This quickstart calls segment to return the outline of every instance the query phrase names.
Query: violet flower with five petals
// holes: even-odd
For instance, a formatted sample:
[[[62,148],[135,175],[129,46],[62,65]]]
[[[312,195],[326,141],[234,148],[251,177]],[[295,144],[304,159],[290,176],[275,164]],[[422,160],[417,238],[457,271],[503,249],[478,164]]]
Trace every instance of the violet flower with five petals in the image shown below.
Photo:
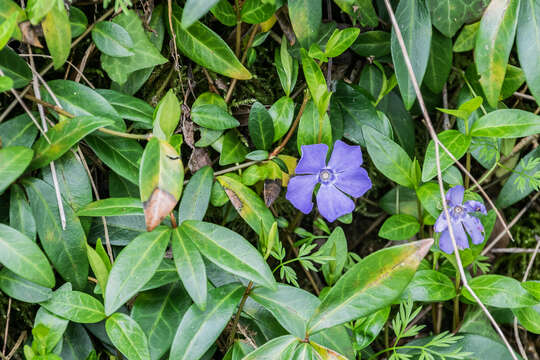
[[[321,184],[316,197],[318,209],[321,215],[330,222],[353,211],[355,206],[349,195],[357,199],[373,186],[365,168],[361,167],[363,160],[360,146],[351,146],[339,140],[335,144],[330,160],[326,163],[328,148],[326,144],[303,145],[301,149],[302,155],[295,170],[296,175],[290,179],[287,190],[286,198],[298,209],[306,214],[312,211],[313,205],[312,197],[316,185]]]
[[[451,223],[457,247],[461,249],[469,248],[469,244],[466,233],[467,232],[472,240],[473,244],[481,244],[484,240],[484,228],[480,220],[472,214],[476,213],[487,214],[485,206],[480,202],[472,200],[468,201],[463,204],[464,192],[464,186],[458,185],[447,191],[446,198],[450,217],[450,221],[447,221],[444,211],[439,216],[434,226],[435,232],[442,233],[439,240],[439,246],[442,251],[449,254],[453,253],[454,249],[448,228],[448,224]]]

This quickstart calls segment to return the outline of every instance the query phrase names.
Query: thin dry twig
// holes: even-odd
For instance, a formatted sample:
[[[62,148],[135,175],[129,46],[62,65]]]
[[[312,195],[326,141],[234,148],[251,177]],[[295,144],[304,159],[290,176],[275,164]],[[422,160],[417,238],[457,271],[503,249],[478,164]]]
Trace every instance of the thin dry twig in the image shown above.
[[[442,176],[440,161],[440,147],[444,147],[440,142],[434,129],[428,112],[423,99],[418,82],[417,82],[407,50],[406,46],[389,0],[384,0],[395,34],[397,38],[406,64],[410,79],[414,88],[419,104],[423,114],[428,131],[435,144],[435,156],[437,168],[437,175],[444,213],[446,218],[450,219],[448,207],[446,200]],[[448,222],[448,228],[454,251],[456,261],[463,285],[470,293],[489,319],[492,324],[508,349],[513,359],[517,360],[517,356],[505,336],[501,329],[486,307],[478,297],[472,288],[469,286],[462,263],[454,234],[454,230],[451,222]],[[470,176],[473,181],[477,181],[471,176]]]
[[[8,299],[8,306],[6,314],[6,320],[4,334],[4,338],[2,351],[2,355],[5,355],[6,350],[7,346],[7,341],[9,332],[9,328],[10,316],[12,300],[10,296]]]

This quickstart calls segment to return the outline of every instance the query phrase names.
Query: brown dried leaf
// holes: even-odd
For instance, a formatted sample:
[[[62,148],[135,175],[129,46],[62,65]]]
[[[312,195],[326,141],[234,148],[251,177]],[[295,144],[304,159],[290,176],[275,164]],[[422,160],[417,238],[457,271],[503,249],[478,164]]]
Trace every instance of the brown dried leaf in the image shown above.
[[[266,179],[264,182],[264,191],[263,189],[264,200],[267,207],[270,207],[278,197],[281,191],[281,179]]]
[[[22,34],[22,42],[40,48],[44,48],[38,38],[43,36],[43,31],[38,27],[31,25],[30,21],[26,21],[19,24],[20,29]]]
[[[212,166],[212,162],[206,148],[194,148],[188,162],[188,167],[192,174],[196,172],[201,168],[205,166]]]
[[[143,203],[143,207],[146,221],[147,231],[151,231],[159,225],[163,220],[174,208],[177,202],[173,195],[165,190],[159,188],[155,188],[151,195],[149,199]]]

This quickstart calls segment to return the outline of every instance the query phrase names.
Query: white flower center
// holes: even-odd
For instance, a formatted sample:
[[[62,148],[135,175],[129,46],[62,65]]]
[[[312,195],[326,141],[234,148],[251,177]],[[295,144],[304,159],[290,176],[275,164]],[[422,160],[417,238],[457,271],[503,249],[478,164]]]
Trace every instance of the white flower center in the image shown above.
[[[321,170],[320,176],[321,180],[326,181],[330,180],[331,174],[328,170],[323,170],[322,172]]]
[[[456,206],[454,209],[455,212],[459,214],[460,213],[463,211],[463,207],[459,206]]]

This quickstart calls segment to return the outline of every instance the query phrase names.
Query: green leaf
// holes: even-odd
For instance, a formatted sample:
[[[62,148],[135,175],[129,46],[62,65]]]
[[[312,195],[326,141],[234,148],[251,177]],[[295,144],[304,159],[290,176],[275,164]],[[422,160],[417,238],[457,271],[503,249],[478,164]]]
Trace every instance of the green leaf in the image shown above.
[[[336,29],[328,41],[325,48],[325,55],[328,57],[336,57],[340,55],[348,49],[355,41],[360,33],[360,29],[352,27],[341,30]]]
[[[182,16],[181,24],[184,29],[188,28],[197,21],[209,11],[213,7],[217,4],[219,0],[197,1],[199,0],[187,0],[184,6]]]
[[[250,292],[250,297],[266,309],[271,312],[278,322],[290,333],[300,338],[305,337],[308,322],[321,302],[318,298],[302,289],[282,284],[279,284],[277,290],[273,290],[259,287]]]
[[[513,309],[512,311],[517,318],[520,324],[526,329],[531,332],[535,334],[540,334],[540,305],[530,307]]]
[[[429,89],[435,93],[441,93],[451,71],[452,63],[452,39],[440,34],[438,31],[433,31],[432,35],[429,59],[428,60],[427,67],[424,79],[424,83]]]
[[[0,148],[0,194],[13,182],[19,178],[30,164],[34,152],[30,149],[20,146],[9,146],[11,147]]]
[[[235,118],[228,113],[227,109],[223,109],[221,106],[214,104],[205,104],[192,107],[191,116],[192,120],[197,124],[206,128],[214,130],[223,130],[237,127],[241,124]]]
[[[177,271],[187,292],[200,309],[204,311],[206,307],[207,295],[207,290],[206,267],[199,251],[188,235],[184,234],[181,227],[173,230],[172,235],[172,250]]]
[[[57,271],[66,281],[71,282],[76,289],[82,289],[87,287],[88,266],[85,234],[78,217],[76,217],[72,209],[66,201],[62,199],[66,222],[66,226],[63,230],[60,218],[58,204],[53,187],[39,179],[30,178],[24,180],[23,184],[25,188],[36,223],[40,241],[45,252]]]
[[[181,225],[184,220],[203,220],[207,210],[210,199],[214,173],[212,167],[206,166],[197,171],[190,179],[188,184],[185,189],[179,206],[178,217],[178,225]]]
[[[2,147],[6,148],[10,146],[22,146],[30,148],[34,141],[39,130],[35,126],[30,117],[26,113],[15,117],[7,121],[0,123],[0,141],[2,141]],[[1,51],[0,53],[0,59],[1,57]]]
[[[540,171],[540,163],[536,163],[536,166],[525,169],[525,164],[531,164],[536,159],[540,158],[540,148],[537,147],[525,156],[521,160],[513,171],[513,172],[503,186],[497,198],[496,205],[501,208],[505,208],[516,203],[527,196],[535,190],[534,185],[527,176],[534,177],[536,173]],[[516,186],[520,183],[517,182],[519,178],[524,179],[523,186]]]
[[[368,256],[348,270],[329,291],[309,322],[308,333],[311,334],[370,314],[392,303],[401,293],[412,278],[420,262],[430,249],[433,243],[432,238],[407,244],[380,250]],[[372,301],[373,297],[377,298],[376,302]]]
[[[516,308],[527,307],[537,305],[540,301],[534,297],[522,287],[518,281],[512,278],[500,275],[482,275],[476,277],[469,281],[470,286],[481,301],[486,305],[501,308]],[[463,296],[469,300],[474,302],[474,299],[468,290],[464,288]]]
[[[17,29],[17,17],[13,16],[4,20],[0,25],[0,49],[2,49],[9,41],[12,35]],[[2,76],[0,79],[0,92],[2,92],[11,89],[13,86],[13,81],[10,77]]]
[[[233,231],[221,226],[210,223],[192,220],[184,222],[180,227],[183,235],[187,236],[197,247],[203,256],[224,270],[239,276],[246,278],[271,289],[276,289],[276,283],[271,271],[267,264],[257,250],[244,238]]]
[[[362,128],[367,147],[368,152],[377,169],[384,175],[390,179],[403,186],[412,187],[416,185],[410,174],[410,170],[412,166],[412,161],[404,150],[397,144],[390,139],[371,127],[363,126]]]
[[[401,299],[405,300],[410,297],[414,301],[431,302],[446,301],[451,299],[456,296],[455,286],[452,282],[449,277],[440,272],[432,270],[418,270],[415,274],[412,280],[402,294]]]
[[[275,142],[280,139],[286,134],[290,127],[292,123],[294,115],[294,110],[295,106],[294,102],[291,98],[287,96],[283,96],[271,106],[268,112],[272,118],[274,130],[274,136],[272,142]]]
[[[464,26],[462,30],[458,36],[454,44],[453,49],[454,52],[465,52],[473,50],[475,43],[476,37],[480,23],[478,22]]]
[[[289,96],[293,89],[296,83],[298,74],[298,69],[299,65],[297,60],[290,55],[288,48],[288,43],[284,36],[281,43],[281,47],[275,49],[274,58],[275,65],[281,85],[287,96]]]
[[[66,330],[69,322],[68,320],[61,318],[51,313],[44,308],[40,307],[36,314],[34,322],[34,327],[36,327],[40,324],[47,327],[49,331],[46,338],[46,352],[52,352],[55,347],[62,339],[62,337]]]
[[[471,135],[476,136],[500,138],[517,138],[532,135],[540,132],[540,117],[530,112],[517,109],[503,109],[491,112],[483,116],[475,121],[471,128]]]
[[[390,33],[376,30],[377,31],[369,31],[359,34],[355,42],[350,48],[359,55],[369,57],[371,56],[376,57],[381,57],[390,54],[390,41],[391,37]]]
[[[94,217],[107,216],[111,216],[134,215],[143,214],[143,207],[140,199],[134,198],[108,198],[106,199],[100,200],[90,203],[82,208],[77,213],[78,216],[89,216]]]
[[[111,267],[109,258],[103,259],[100,254],[89,245],[87,243],[87,255],[90,266],[96,277],[98,284],[101,289],[102,293],[103,293],[106,286],[110,268]],[[98,243],[101,244],[100,240]]]
[[[399,240],[406,240],[412,238],[419,231],[420,227],[418,220],[414,217],[410,215],[404,214],[398,214],[390,217],[384,222],[379,231],[378,235],[383,238],[396,241]]]
[[[471,143],[471,137],[467,136],[456,130],[447,130],[437,134],[440,141],[454,156],[458,161],[467,151]],[[422,181],[425,182],[429,181],[437,175],[437,170],[435,150],[435,145],[432,139],[428,145],[423,165],[422,174]],[[445,170],[454,164],[454,162],[446,152],[439,146],[439,158],[441,171]]]
[[[7,91],[13,88],[14,83],[12,79],[10,77],[4,76],[0,76],[0,93],[3,92]]]
[[[244,292],[243,286],[239,284],[233,283],[211,290],[208,294],[208,299],[207,306],[205,311],[200,310],[196,305],[192,305],[184,315],[176,333],[170,352],[170,358],[179,360],[186,359],[200,359],[205,352],[209,349],[219,336],[229,321]]]
[[[327,113],[320,115],[314,102],[311,99],[307,104],[299,122],[297,136],[297,145],[298,151],[300,154],[302,145],[325,143],[331,147],[332,145],[332,126]]]
[[[489,4],[489,0],[428,0],[427,4],[431,13],[431,18],[434,26],[443,34],[451,39],[464,23],[468,23],[481,17],[484,9]]]
[[[540,71],[534,62],[534,58],[540,50],[540,3],[530,0],[522,0],[520,7],[519,20],[517,24],[517,30],[516,45],[519,58],[519,62],[525,74],[527,81],[528,88],[539,103],[540,99]]]
[[[67,328],[62,340],[62,350],[59,356],[64,360],[68,360],[89,359],[90,354],[94,351],[93,345],[91,340],[83,325],[74,323],[70,323]],[[74,6],[70,9],[73,10]]]
[[[331,95],[327,88],[326,80],[318,64],[310,57],[305,49],[301,49],[302,66],[305,79],[314,102],[317,106],[320,117],[323,117],[327,110],[330,101]]]
[[[112,57],[125,57],[132,56],[135,54],[130,50],[134,44],[130,35],[122,26],[110,21],[99,21],[94,27],[91,32],[93,41],[98,49],[103,53]]]
[[[68,57],[71,49],[71,28],[67,12],[64,6],[53,6],[46,16],[42,23],[43,32],[44,34],[48,49],[53,59],[54,68],[59,69],[64,64]]]
[[[442,203],[440,193],[439,185],[434,182],[429,182],[424,184],[423,184],[418,188],[416,190],[417,196],[421,203],[423,207],[432,217],[436,218],[440,215],[442,207]]]
[[[52,297],[52,291],[49,287],[45,287],[23,278],[11,271],[7,267],[0,270],[0,290],[8,296],[20,301],[28,303],[37,303],[48,300]]]
[[[215,6],[210,9],[211,13],[223,24],[229,26],[235,26],[237,21],[235,12],[233,7],[228,0],[220,0]]]
[[[251,189],[231,177],[225,176],[220,176],[216,179],[223,187],[232,204],[240,215],[257,234],[268,234],[275,220],[271,212],[266,206],[261,198]]]
[[[244,160],[248,152],[247,148],[240,139],[236,131],[234,130],[229,130],[223,135],[222,139],[222,148],[219,163],[222,166],[240,162]]]
[[[312,341],[309,342],[309,343],[320,358],[326,360],[347,360],[347,358],[331,349],[324,346],[316,343]],[[311,357],[307,358],[305,359],[311,359]]]
[[[333,285],[341,275],[348,257],[347,244],[347,240],[344,232],[342,228],[338,226],[334,229],[325,243],[320,248],[321,254],[335,258],[327,262],[322,265],[323,274],[328,284]]]
[[[90,147],[101,161],[102,161],[116,173],[134,184],[139,184],[139,161],[143,154],[143,148],[136,140],[117,137],[87,136],[85,141]]]
[[[110,272],[105,293],[105,311],[108,316],[113,313],[122,305],[140,290],[152,277],[161,262],[170,238],[170,233],[168,229],[164,227],[160,227],[151,232],[141,234],[131,241],[120,253],[116,259]]]
[[[10,77],[13,81],[13,88],[17,89],[25,86],[31,81],[32,77],[32,72],[26,61],[10,48],[6,46],[0,50],[0,70],[3,70],[4,75]]]
[[[267,342],[263,345],[259,347],[254,351],[245,356],[242,360],[261,360],[284,359],[292,359],[293,352],[299,342],[298,338],[292,335],[282,335],[271,340]]]
[[[31,169],[38,169],[61,157],[65,153],[79,141],[89,134],[102,127],[113,125],[113,121],[108,119],[91,116],[79,116],[72,119],[66,119],[61,121],[47,131],[46,135],[50,141],[50,144],[45,137],[40,137],[33,147],[35,155],[30,166]]]
[[[131,11],[124,11],[113,19],[112,22],[120,26],[126,30],[133,41],[133,47],[129,50],[135,54],[125,57],[114,57],[104,54],[101,55],[101,61],[102,67],[113,81],[121,85],[128,81],[128,76],[138,70],[149,68],[165,63],[168,60],[162,56],[159,51],[149,39],[142,26],[142,22],[136,12]],[[153,14],[157,16],[160,14]]]
[[[294,352],[293,359],[296,360],[312,360],[314,357],[314,350],[313,346],[309,343],[300,343],[296,348]]]
[[[151,359],[156,360],[161,359],[165,353],[170,347],[174,338],[175,332],[184,314],[192,302],[182,287],[178,282],[157,289],[139,294],[136,299],[133,305],[131,316],[140,326],[147,336]]]
[[[154,289],[180,280],[174,263],[171,259],[163,259],[163,260],[158,267],[155,272],[151,279],[143,286],[140,291],[145,291]]]
[[[37,25],[49,12],[52,8],[57,2],[53,1],[41,0],[29,0],[26,9],[27,14],[30,21],[32,25]]]
[[[430,16],[425,4],[422,0],[400,1],[396,11],[396,18],[401,31],[417,82],[421,85],[426,69],[429,56],[432,30]],[[399,44],[394,30],[392,30],[391,43],[391,52],[398,84],[406,109],[410,110],[416,98],[416,94],[413,87],[401,48]]]
[[[496,108],[504,79],[509,56],[511,51],[515,36],[518,17],[519,5],[519,0],[495,0],[490,3],[482,17],[478,31],[474,53],[474,57],[478,73],[480,77],[479,81],[481,85],[487,101],[491,107]]]
[[[88,25],[88,20],[84,12],[75,6],[71,6],[70,9],[69,18],[71,30],[71,34],[72,38],[80,36],[86,29]]]
[[[356,336],[357,345],[357,349],[360,350],[366,347],[373,342],[383,328],[389,316],[391,307],[389,306],[381,309],[377,311],[366,317],[360,319],[356,322],[354,331]]]
[[[149,360],[151,359],[148,347],[148,342],[145,334],[137,322],[127,315],[120,313],[113,313],[107,320],[105,324],[106,332],[113,345],[129,360]]]
[[[173,6],[172,18],[173,28],[176,35],[176,43],[179,50],[186,56],[198,64],[208,69],[229,77],[241,80],[247,80],[252,77],[251,73],[243,66],[224,40],[212,30],[200,22],[196,22],[187,29],[183,29],[180,19],[182,12],[178,6]]]
[[[181,105],[172,89],[170,89],[157,105],[153,118],[153,135],[161,140],[168,141],[173,134],[177,127],[180,119],[181,111]]]
[[[13,184],[10,188],[9,213],[9,225],[13,228],[19,231],[33,241],[36,242],[36,227],[35,220],[31,211],[31,209],[23,190],[19,185]]]
[[[102,320],[106,317],[102,303],[93,297],[83,292],[59,289],[53,293],[52,298],[46,301],[41,303],[43,307],[52,313],[69,320],[80,323],[95,323]]]
[[[265,150],[269,150],[272,144],[274,137],[274,126],[272,118],[268,111],[266,110],[265,106],[258,102],[255,102],[251,108],[249,116],[248,125],[250,137],[257,149]]]
[[[397,92],[393,91],[381,99],[378,105],[378,109],[384,112],[390,121],[396,137],[399,142],[409,155],[413,156],[415,152],[415,125],[409,112],[405,108],[403,102]]]
[[[133,121],[139,123],[134,126],[139,126],[148,129],[152,129],[153,113],[154,109],[146,102],[140,99],[114,90],[106,89],[96,89],[95,91],[109,102],[121,118]]]
[[[174,148],[165,141],[153,138],[148,141],[142,157],[139,177],[140,197],[143,204],[144,212],[148,231],[153,230],[174,208],[179,200],[182,191],[184,172],[180,157]]]
[[[288,3],[289,16],[295,34],[301,46],[308,50],[312,43],[316,42],[322,20],[322,2],[306,0],[289,0]]]
[[[263,22],[269,19],[274,13],[277,9],[277,3],[274,1],[262,2],[259,0],[246,0],[242,6],[241,13],[241,21],[251,24],[258,24]]]

